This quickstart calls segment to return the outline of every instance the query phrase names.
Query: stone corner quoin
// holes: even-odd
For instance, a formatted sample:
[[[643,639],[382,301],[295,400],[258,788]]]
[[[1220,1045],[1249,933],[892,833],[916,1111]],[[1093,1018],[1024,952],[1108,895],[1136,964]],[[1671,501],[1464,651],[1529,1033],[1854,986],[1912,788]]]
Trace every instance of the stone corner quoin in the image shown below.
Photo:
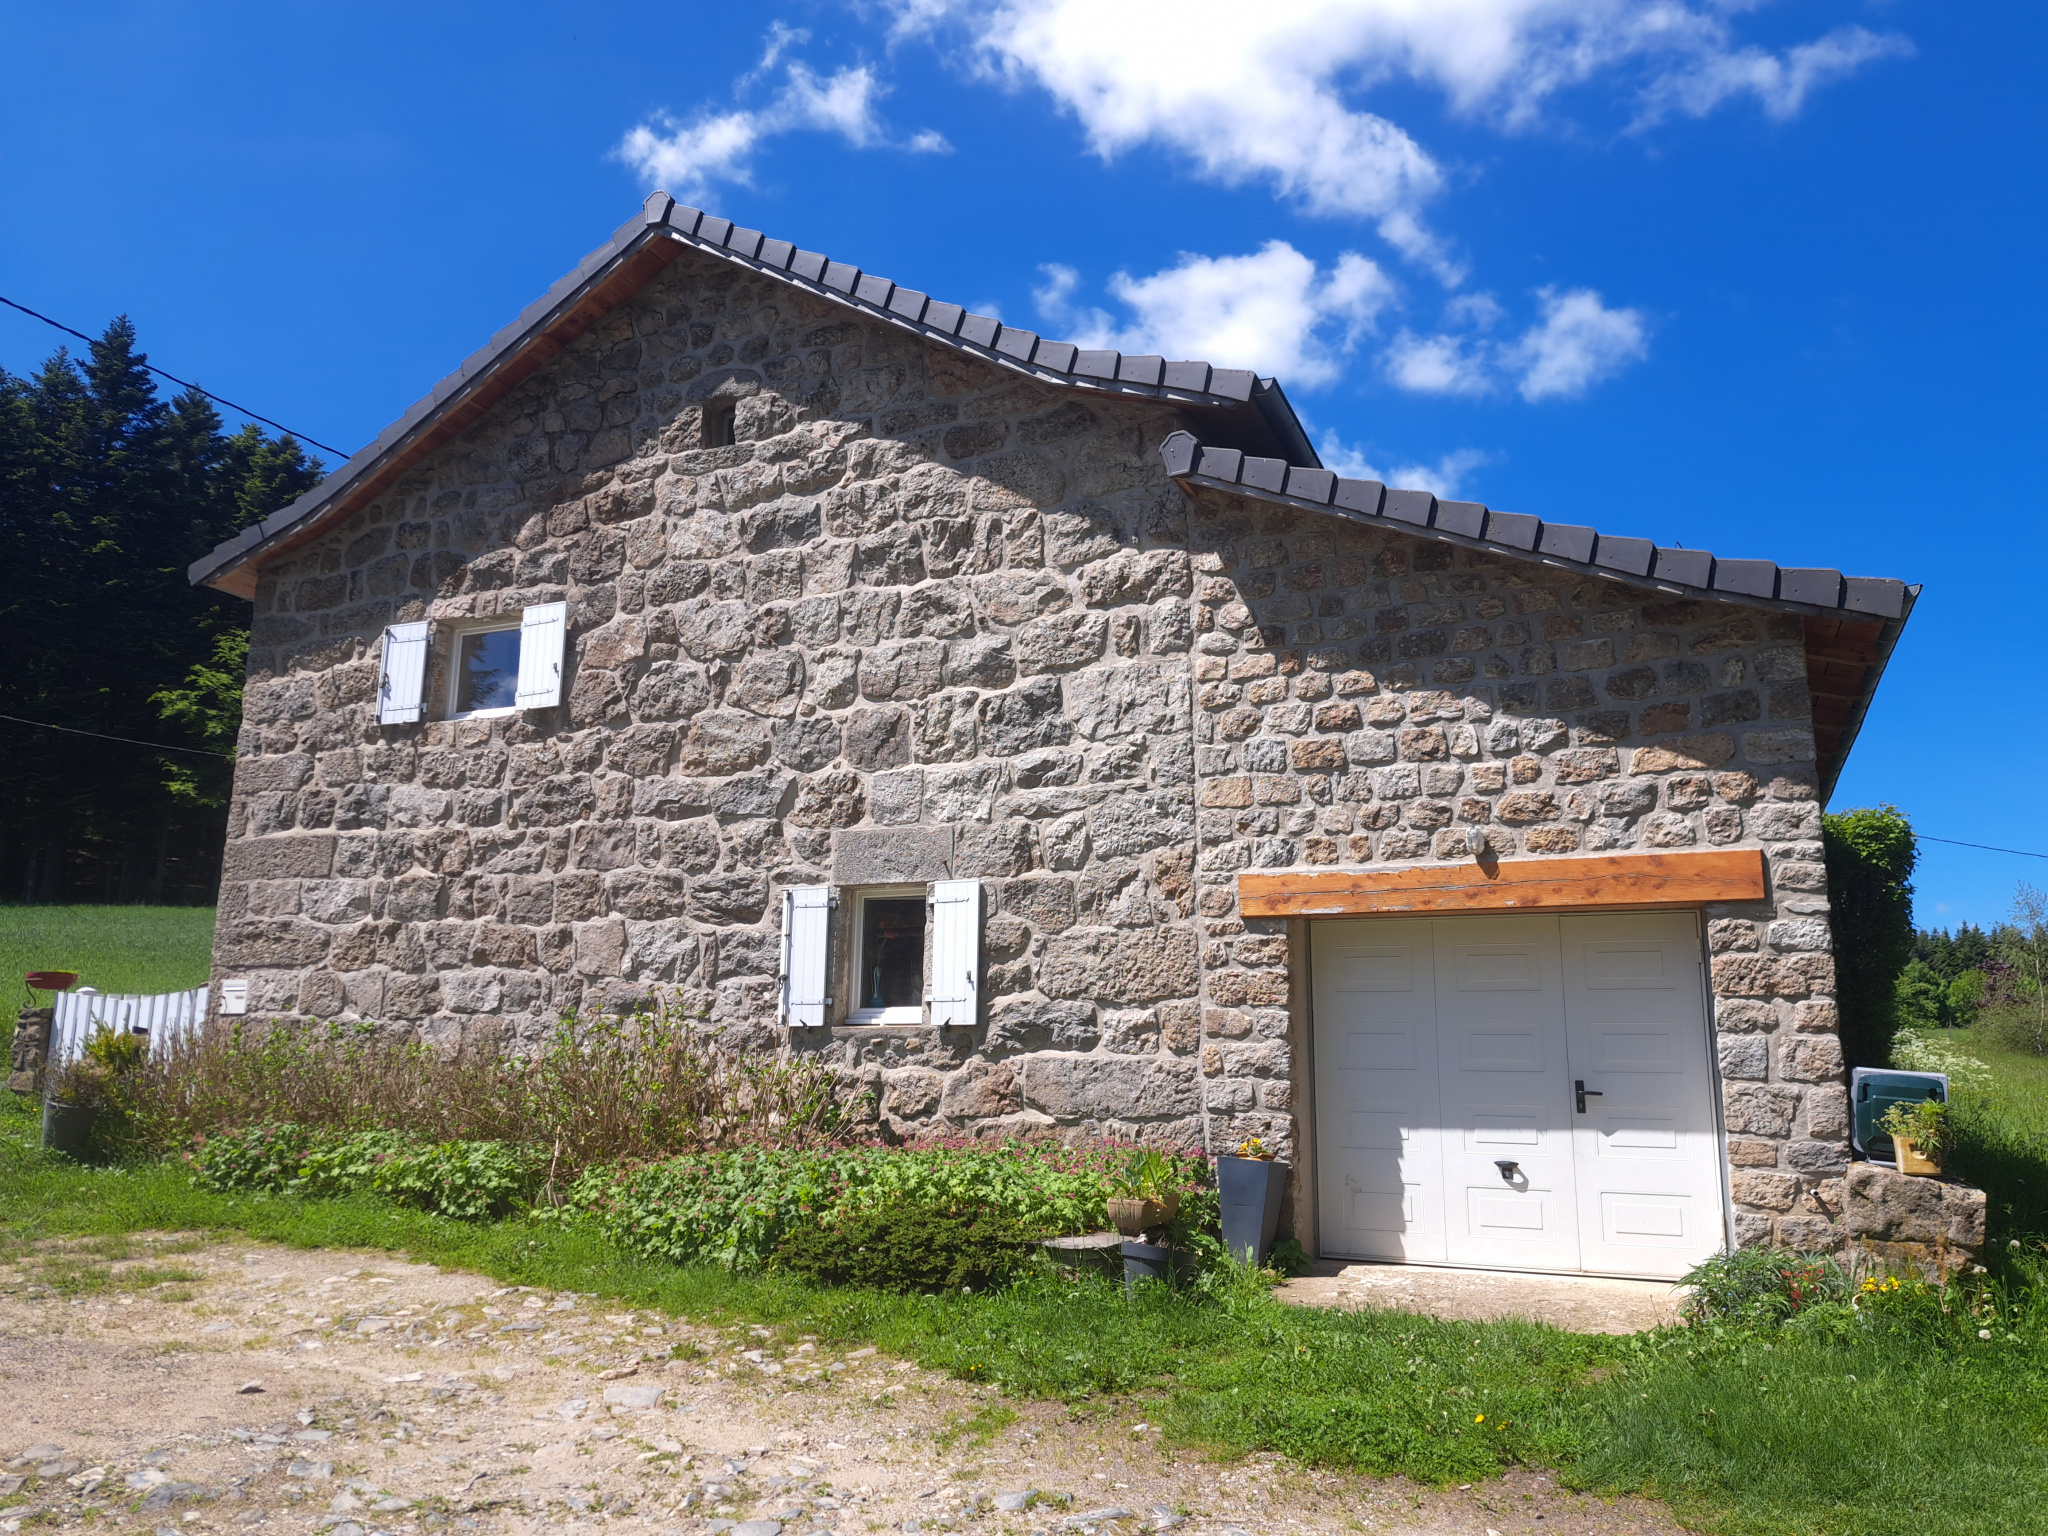
[[[687,252],[342,526],[261,566],[213,972],[248,980],[252,1016],[386,1021],[450,1040],[490,1031],[533,1040],[566,1009],[614,1009],[655,995],[773,1050],[783,887],[944,878],[983,882],[982,1005],[973,1029],[832,1029],[790,1039],[873,1084],[886,1132],[1020,1131],[1226,1149],[1250,1134],[1292,1149],[1305,1103],[1288,922],[1239,916],[1234,881],[1246,869],[1379,868],[1466,857],[1470,828],[1510,858],[1625,850],[1761,848],[1774,896],[1705,913],[1738,1236],[1805,1247],[1833,1246],[1848,1162],[1806,658],[1798,616],[1688,598],[1167,479],[1157,449],[1185,420],[1169,401],[1084,393],[1003,370],[756,274]],[[422,619],[446,627],[558,601],[569,606],[562,706],[460,722],[444,718],[446,646],[436,642],[423,723],[380,727],[375,706],[383,627]],[[732,401],[733,445],[698,447],[706,400]]]

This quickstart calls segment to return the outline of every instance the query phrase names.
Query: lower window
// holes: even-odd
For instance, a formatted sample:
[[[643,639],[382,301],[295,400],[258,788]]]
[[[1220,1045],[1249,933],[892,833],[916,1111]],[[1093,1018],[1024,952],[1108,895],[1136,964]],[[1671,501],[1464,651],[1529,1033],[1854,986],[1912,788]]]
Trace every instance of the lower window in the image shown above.
[[[854,947],[853,1003],[848,1022],[890,1024],[922,1022],[925,985],[928,901],[923,886],[873,889],[855,894],[853,919]]]

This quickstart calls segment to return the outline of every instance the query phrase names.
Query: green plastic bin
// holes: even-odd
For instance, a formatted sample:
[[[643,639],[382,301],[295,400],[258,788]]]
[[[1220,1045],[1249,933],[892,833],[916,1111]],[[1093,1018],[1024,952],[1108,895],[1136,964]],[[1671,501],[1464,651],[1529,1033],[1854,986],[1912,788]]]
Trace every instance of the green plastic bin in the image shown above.
[[[1850,1085],[1852,1105],[1852,1140],[1855,1148],[1872,1161],[1891,1163],[1897,1161],[1891,1136],[1880,1128],[1880,1121],[1894,1103],[1912,1103],[1930,1099],[1946,1103],[1949,1089],[1946,1074],[1866,1068],[1855,1068]]]

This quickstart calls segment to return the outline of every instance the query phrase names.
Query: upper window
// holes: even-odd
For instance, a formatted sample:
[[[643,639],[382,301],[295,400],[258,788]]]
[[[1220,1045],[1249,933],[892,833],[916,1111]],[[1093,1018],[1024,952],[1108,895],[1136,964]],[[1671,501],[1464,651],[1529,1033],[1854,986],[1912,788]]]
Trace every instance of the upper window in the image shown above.
[[[711,398],[703,401],[701,418],[700,447],[715,448],[735,445],[737,400],[730,398]]]
[[[881,888],[856,895],[854,919],[855,951],[854,997],[849,1019],[864,1023],[922,1023],[926,976],[927,900],[923,887]]]
[[[517,709],[521,650],[521,628],[516,627],[463,631],[456,636],[451,713],[455,717]]]

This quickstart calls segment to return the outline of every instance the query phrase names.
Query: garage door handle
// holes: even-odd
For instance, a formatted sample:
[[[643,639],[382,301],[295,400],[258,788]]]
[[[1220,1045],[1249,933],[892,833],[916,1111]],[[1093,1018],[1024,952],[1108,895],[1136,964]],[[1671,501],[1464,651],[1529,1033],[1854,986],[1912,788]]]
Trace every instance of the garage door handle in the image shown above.
[[[1597,1097],[1605,1095],[1599,1090],[1592,1090],[1587,1088],[1582,1080],[1575,1080],[1576,1104],[1578,1114],[1585,1114],[1587,1110],[1586,1101],[1589,1096]]]

